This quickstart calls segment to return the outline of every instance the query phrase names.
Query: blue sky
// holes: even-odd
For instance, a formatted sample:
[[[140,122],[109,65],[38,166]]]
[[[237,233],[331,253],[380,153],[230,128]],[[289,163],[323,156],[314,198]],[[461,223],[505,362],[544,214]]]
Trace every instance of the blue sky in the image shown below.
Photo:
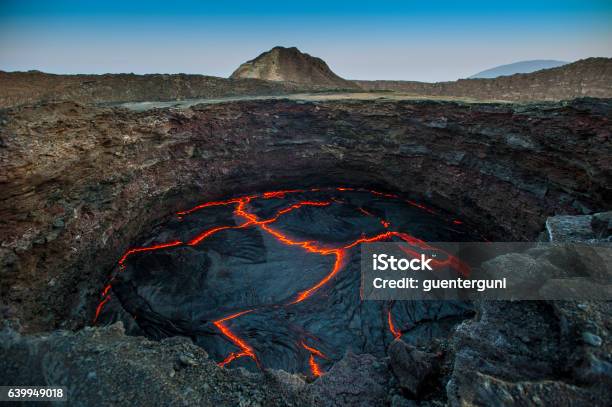
[[[612,1],[567,0],[547,1],[451,1],[421,0],[360,2],[356,1],[216,1],[60,1],[0,0],[0,69],[9,71],[35,69],[56,73],[95,73],[118,72],[151,73],[198,73],[226,77],[241,63],[276,45],[293,46],[325,60],[336,73],[349,79],[396,79],[429,81],[454,80],[497,65],[529,59],[555,59],[571,61],[591,56],[612,56]]]

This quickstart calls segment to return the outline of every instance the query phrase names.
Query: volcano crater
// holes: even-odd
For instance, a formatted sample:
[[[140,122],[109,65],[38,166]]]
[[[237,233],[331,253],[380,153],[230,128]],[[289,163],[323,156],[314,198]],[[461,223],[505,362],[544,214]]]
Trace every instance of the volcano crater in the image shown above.
[[[8,181],[5,187],[11,205],[4,208],[3,234],[8,237],[1,251],[7,272],[1,286],[9,318],[20,319],[24,333],[60,328],[76,329],[91,323],[103,288],[121,256],[131,247],[153,242],[151,231],[191,205],[272,190],[340,186],[390,191],[416,203],[429,201],[442,211],[459,214],[461,222],[480,240],[482,236],[496,241],[533,240],[542,230],[546,217],[555,213],[576,214],[606,208],[611,199],[607,151],[596,142],[606,134],[611,103],[604,101],[577,100],[565,103],[502,104],[425,101],[311,101],[263,100],[197,105],[182,109],[154,109],[142,111],[76,104],[72,102],[47,103],[10,109],[2,113],[6,124],[2,131],[6,153],[13,158],[5,167]],[[32,134],[27,138],[13,138],[10,134]],[[306,208],[302,213],[325,208]],[[34,168],[22,163],[35,162]]]

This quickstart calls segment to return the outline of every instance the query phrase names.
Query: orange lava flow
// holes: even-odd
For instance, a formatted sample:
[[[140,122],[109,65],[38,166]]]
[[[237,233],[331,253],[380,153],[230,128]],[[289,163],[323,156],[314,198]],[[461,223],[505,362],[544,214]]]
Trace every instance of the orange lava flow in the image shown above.
[[[341,269],[345,258],[344,250],[335,250],[334,253],[336,257],[332,271],[316,284],[310,288],[299,293],[295,300],[290,303],[290,305],[296,304],[301,302],[305,300],[311,296],[322,287],[328,283]]]
[[[252,198],[244,198],[239,201],[234,213],[236,216],[240,216],[247,220],[245,223],[233,228],[239,228],[253,225],[257,225],[274,235],[267,226],[268,223],[273,223],[281,216],[304,206],[328,206],[331,202],[304,201],[294,204],[286,208],[279,210],[274,217],[262,221],[257,218],[257,216],[246,211],[246,205]],[[229,363],[241,357],[248,356],[258,363],[257,358],[252,348],[247,343],[232,332],[223,322],[240,316],[253,310],[249,310],[234,314],[220,320],[215,321],[214,324],[224,336],[237,346],[242,351],[230,353],[219,365],[223,367]],[[207,231],[198,237],[194,244],[198,243],[205,238],[220,230],[231,228],[229,227],[221,227]],[[267,197],[281,197],[288,191],[283,191],[280,195],[271,194]],[[284,238],[286,237],[277,233],[276,237],[280,236]]]
[[[324,256],[334,256],[333,267],[323,278],[309,288],[297,293],[294,299],[283,306],[290,306],[305,301],[326,285],[343,269],[349,255],[349,250],[363,243],[382,241],[396,237],[413,246],[429,250],[438,250],[446,255],[444,260],[433,259],[431,263],[435,265],[446,265],[452,267],[464,275],[469,274],[469,268],[452,255],[428,245],[423,241],[406,233],[388,230],[370,237],[362,236],[354,241],[342,246],[330,247],[315,241],[303,240],[296,240],[271,226],[282,216],[303,207],[323,207],[335,204],[344,204],[343,200],[332,197],[329,201],[299,201],[279,210],[271,218],[261,219],[249,210],[248,205],[255,199],[285,199],[287,195],[306,192],[329,191],[345,192],[350,191],[366,192],[373,195],[393,199],[401,199],[398,195],[360,188],[344,187],[320,188],[273,191],[224,200],[205,202],[185,211],[177,212],[179,218],[208,207],[234,205],[233,215],[245,221],[236,225],[219,225],[203,231],[186,242],[176,240],[144,247],[138,247],[127,250],[119,260],[120,271],[125,268],[125,263],[129,256],[138,253],[166,249],[184,245],[195,246],[217,233],[225,230],[240,229],[251,227],[258,227],[283,244],[298,247],[308,252]],[[235,313],[214,321],[213,324],[226,339],[239,349],[226,356],[218,365],[222,367],[239,358],[248,357],[260,364],[254,349],[227,326],[226,322],[255,311],[253,308]],[[322,352],[301,342],[301,346],[310,353],[308,362],[313,376],[320,377],[323,373],[315,358],[328,359]],[[96,322],[104,306],[110,299],[111,284],[107,284],[102,293],[102,298],[95,311],[94,323]],[[394,338],[400,338],[402,334],[393,324],[392,315],[389,309],[387,317],[388,326]],[[437,214],[434,210],[413,201],[405,200],[408,204],[432,214]],[[377,217],[362,207],[358,209],[364,216]],[[388,221],[379,218],[380,224],[387,230],[391,225]],[[403,248],[404,252],[417,257],[417,252],[409,248]],[[463,222],[450,218],[448,222],[458,225]]]
[[[282,243],[291,246],[298,246],[311,253],[316,253],[322,255],[335,255],[336,257],[332,271],[313,287],[298,294],[297,298],[289,304],[299,303],[309,297],[329,281],[340,271],[344,258],[344,252],[340,249],[329,249],[320,247],[311,241],[295,241],[279,231],[268,226],[269,223],[274,223],[280,215],[287,213],[303,206],[327,206],[331,204],[330,202],[306,201],[301,202],[279,211],[275,217],[267,220],[259,220],[257,216],[246,211],[245,207],[247,202],[244,201],[239,204],[234,213],[238,216],[242,217],[263,229]]]
[[[110,300],[111,296],[107,294],[105,294],[105,296],[101,302],[98,305],[96,309],[95,314],[93,321],[94,325],[95,324],[101,312],[104,305]]]
[[[311,353],[324,359],[327,359],[327,356],[325,355],[320,351],[314,348],[307,345],[303,342],[301,344],[303,348],[307,350]]]
[[[251,354],[246,352],[232,352],[222,361],[216,364],[220,367],[224,367],[231,362],[242,357],[248,356],[251,357]]]
[[[312,353],[309,358],[309,365],[311,369],[312,374],[316,377],[320,377],[323,374],[320,368],[316,362]]]
[[[303,342],[301,342],[302,347],[310,352],[309,361],[309,365],[312,373],[314,377],[319,377],[323,375],[323,373],[320,367],[315,360],[315,355],[322,358],[327,359],[327,358],[323,353],[316,349],[307,345]]]
[[[276,198],[284,198],[286,194],[296,193],[305,192],[304,190],[300,189],[296,189],[292,190],[286,190],[267,192],[262,195],[263,199]]]
[[[132,254],[141,252],[158,250],[166,248],[179,246],[183,244],[183,242],[178,240],[150,246],[144,247],[133,248],[129,250],[123,255],[119,261],[119,265],[123,265],[126,259]]]
[[[203,240],[218,232],[223,230],[234,229],[238,229],[243,228],[249,226],[252,222],[244,222],[246,223],[236,226],[220,226],[212,228],[200,234],[188,242],[187,245],[194,246],[198,244]]]
[[[324,255],[334,254],[336,257],[332,271],[316,284],[310,288],[299,293],[296,299],[288,305],[296,304],[303,301],[311,296],[322,287],[328,283],[341,269],[346,257],[346,251],[362,243],[369,243],[384,240],[396,236],[400,236],[411,241],[418,241],[418,239],[404,233],[388,231],[371,237],[362,237],[340,248],[330,249],[321,248],[313,245],[312,242],[295,242],[287,238],[283,235],[269,228],[264,229],[275,236],[284,243],[291,245],[299,245],[308,251],[314,253],[318,253]]]
[[[386,197],[395,199],[399,198],[399,196],[395,194],[383,193],[378,191],[372,190],[367,190],[367,192],[369,192],[374,195]]]
[[[190,214],[199,210],[207,207],[218,206],[224,206],[240,202],[242,200],[251,198],[251,196],[248,197],[234,198],[228,200],[220,201],[214,201],[203,203],[185,211],[177,212],[177,216],[182,216]]]
[[[244,341],[232,332],[223,322],[233,319],[245,314],[252,312],[254,310],[247,310],[236,313],[212,322],[222,334],[241,350],[238,352],[232,352],[222,361],[217,364],[222,367],[234,360],[241,357],[246,356],[251,357],[257,364],[258,361],[253,349]]]
[[[391,310],[389,310],[388,313],[388,324],[390,332],[391,332],[395,339],[399,339],[402,335],[401,331],[396,328],[393,322],[392,317]]]
[[[271,222],[275,221],[278,217],[289,212],[290,212],[303,206],[327,206],[331,204],[331,202],[325,201],[304,201],[297,203],[279,211],[276,215]],[[270,223],[270,220],[266,221]]]
[[[109,285],[105,286],[104,290],[102,291],[102,295],[103,297],[107,295],[112,286],[110,285],[112,284],[107,284]]]
[[[423,205],[416,202],[410,200],[406,200],[405,202],[413,206],[430,213],[433,214],[437,213],[433,210]]]

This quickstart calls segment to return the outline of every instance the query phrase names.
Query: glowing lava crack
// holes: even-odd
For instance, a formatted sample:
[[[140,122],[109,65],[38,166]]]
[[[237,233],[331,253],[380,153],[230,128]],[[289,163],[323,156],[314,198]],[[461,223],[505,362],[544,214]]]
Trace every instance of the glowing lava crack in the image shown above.
[[[261,367],[261,363],[253,346],[229,327],[236,319],[261,309],[289,309],[309,299],[332,281],[343,270],[350,256],[350,251],[363,243],[397,239],[407,243],[405,250],[409,255],[416,256],[420,255],[410,247],[424,248],[437,250],[421,240],[404,231],[394,229],[392,223],[387,219],[377,217],[372,210],[360,206],[354,207],[360,216],[375,220],[380,232],[367,236],[362,232],[360,237],[343,244],[332,244],[310,239],[303,240],[294,237],[274,225],[279,219],[304,208],[322,208],[334,205],[345,205],[344,201],[336,196],[348,193],[356,193],[369,194],[376,199],[386,199],[409,205],[424,212],[429,216],[436,215],[449,225],[460,226],[462,222],[452,217],[446,217],[423,205],[409,200],[405,200],[397,195],[362,189],[338,187],[340,188],[317,188],[305,190],[300,189],[268,192],[220,201],[213,201],[200,204],[190,209],[176,213],[180,220],[206,208],[219,207],[233,207],[232,215],[240,221],[235,224],[217,225],[203,230],[185,241],[173,240],[142,247],[130,248],[119,260],[118,274],[123,272],[129,259],[141,253],[196,246],[222,231],[257,228],[284,245],[298,248],[308,253],[333,258],[333,265],[327,274],[316,283],[294,294],[293,297],[282,303],[240,310],[211,321],[216,330],[238,350],[228,354],[218,365],[224,366],[239,358],[248,357]],[[262,201],[274,200],[282,203],[289,201],[288,196],[293,197],[309,193],[325,193],[332,196],[322,200],[307,199],[289,203],[274,212],[273,216],[261,218],[254,211],[252,205]],[[307,352],[310,371],[313,377],[321,376],[323,372],[318,361],[330,360],[323,352],[301,340],[296,345]],[[101,300],[95,310],[94,323],[98,320],[103,309],[111,297],[111,289],[116,280],[116,274],[104,288]],[[402,331],[393,320],[390,303],[384,318],[390,335],[394,338],[402,337]],[[459,273],[466,275],[470,270],[453,256],[447,255],[445,259],[438,262],[449,265]]]

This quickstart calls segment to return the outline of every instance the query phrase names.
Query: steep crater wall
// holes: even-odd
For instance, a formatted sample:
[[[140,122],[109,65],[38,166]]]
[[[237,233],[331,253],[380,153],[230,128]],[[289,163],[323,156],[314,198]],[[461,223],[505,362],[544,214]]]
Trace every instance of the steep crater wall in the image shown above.
[[[239,102],[197,106],[184,110],[154,110],[138,113],[127,110],[84,106],[69,102],[22,107],[1,112],[1,188],[0,215],[3,315],[7,319],[19,318],[24,331],[48,330],[57,327],[75,328],[90,322],[99,292],[110,269],[138,235],[175,212],[202,201],[276,188],[336,185],[370,187],[397,192],[456,214],[477,232],[492,240],[534,240],[548,215],[586,213],[610,208],[610,101],[577,100],[571,103],[527,105],[465,104],[426,101],[422,102],[356,101],[309,103],[282,101]]]

